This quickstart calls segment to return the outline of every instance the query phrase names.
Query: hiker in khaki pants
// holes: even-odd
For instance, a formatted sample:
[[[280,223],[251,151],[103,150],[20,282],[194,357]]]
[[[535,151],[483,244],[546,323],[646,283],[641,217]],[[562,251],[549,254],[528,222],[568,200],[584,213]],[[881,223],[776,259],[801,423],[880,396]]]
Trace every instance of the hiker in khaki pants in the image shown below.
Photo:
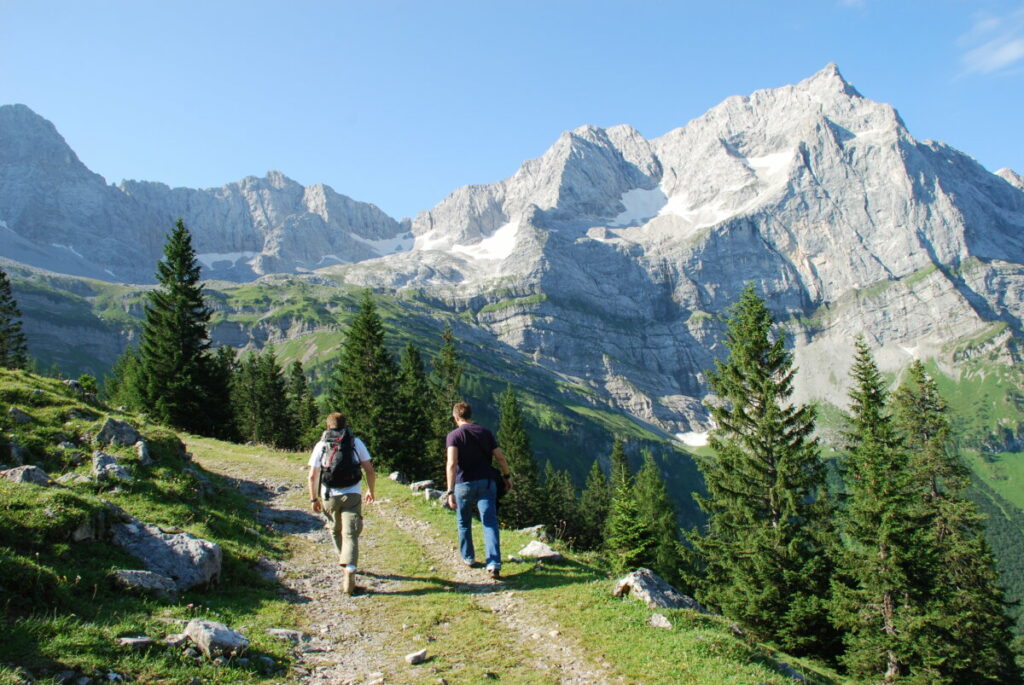
[[[350,595],[355,591],[355,576],[358,558],[358,538],[363,528],[361,480],[365,475],[368,491],[365,496],[365,503],[370,504],[374,502],[375,475],[369,454],[363,442],[348,432],[344,415],[332,412],[327,418],[326,431],[311,452],[309,463],[309,491],[312,510],[325,515],[331,528],[333,542],[343,570],[342,591]]]

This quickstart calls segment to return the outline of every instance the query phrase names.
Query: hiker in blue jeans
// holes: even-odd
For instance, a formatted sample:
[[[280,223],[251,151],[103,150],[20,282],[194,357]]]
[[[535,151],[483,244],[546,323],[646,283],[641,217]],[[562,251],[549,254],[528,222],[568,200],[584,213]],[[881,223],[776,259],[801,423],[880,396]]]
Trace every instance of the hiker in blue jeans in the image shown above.
[[[447,505],[457,512],[460,553],[464,563],[474,568],[481,566],[476,560],[471,532],[472,516],[475,508],[480,514],[486,551],[486,567],[491,578],[500,579],[501,560],[500,539],[497,515],[497,487],[495,476],[503,478],[507,489],[511,489],[511,475],[505,458],[490,430],[472,422],[471,406],[463,401],[454,405],[452,417],[458,427],[448,434],[446,440]],[[492,458],[497,461],[500,473],[495,473]]]

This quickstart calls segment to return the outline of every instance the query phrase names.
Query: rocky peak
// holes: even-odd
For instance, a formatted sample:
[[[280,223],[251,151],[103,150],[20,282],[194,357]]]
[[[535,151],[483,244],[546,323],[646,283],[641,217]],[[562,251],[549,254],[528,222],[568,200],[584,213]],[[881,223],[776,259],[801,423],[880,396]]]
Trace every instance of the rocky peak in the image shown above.
[[[1019,190],[1024,190],[1024,176],[1022,176],[1011,169],[1007,168],[1003,168],[996,171],[995,174],[1003,179]]]

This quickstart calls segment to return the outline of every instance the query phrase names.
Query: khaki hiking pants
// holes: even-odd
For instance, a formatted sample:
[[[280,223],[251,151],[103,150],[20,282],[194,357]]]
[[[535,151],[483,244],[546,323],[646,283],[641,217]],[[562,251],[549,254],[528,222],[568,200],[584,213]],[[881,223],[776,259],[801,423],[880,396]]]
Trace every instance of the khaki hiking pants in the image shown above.
[[[358,558],[358,539],[363,527],[363,521],[361,513],[362,496],[358,493],[351,493],[325,499],[323,509],[331,528],[333,543],[339,554],[340,564],[356,566]]]

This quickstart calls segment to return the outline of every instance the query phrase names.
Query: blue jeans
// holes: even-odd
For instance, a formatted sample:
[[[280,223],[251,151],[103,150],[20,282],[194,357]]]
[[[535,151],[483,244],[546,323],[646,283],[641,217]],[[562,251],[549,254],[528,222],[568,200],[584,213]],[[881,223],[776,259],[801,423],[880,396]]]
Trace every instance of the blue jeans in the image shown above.
[[[501,569],[500,537],[497,516],[497,506],[496,485],[493,479],[483,479],[462,483],[457,483],[453,489],[456,502],[460,551],[464,562],[475,562],[475,554],[471,531],[472,517],[474,507],[478,509],[483,529],[483,534],[486,550],[486,568]]]

